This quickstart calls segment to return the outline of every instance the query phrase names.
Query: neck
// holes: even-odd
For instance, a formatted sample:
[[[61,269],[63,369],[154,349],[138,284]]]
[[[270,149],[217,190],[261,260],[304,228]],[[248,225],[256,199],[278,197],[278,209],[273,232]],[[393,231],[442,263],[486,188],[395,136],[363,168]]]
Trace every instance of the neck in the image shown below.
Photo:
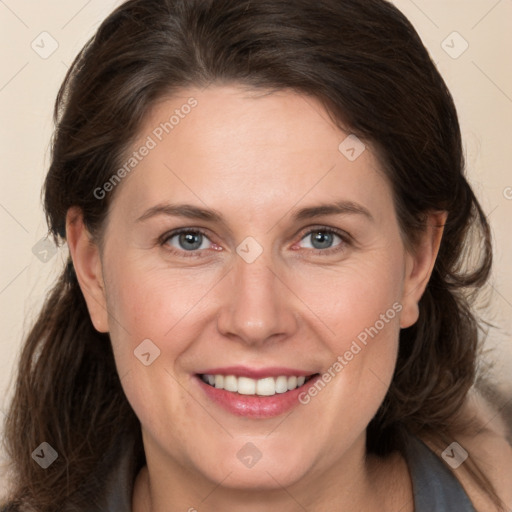
[[[150,442],[144,442],[148,465],[142,469],[137,478],[133,496],[133,512],[165,512],[169,510],[181,510],[191,512],[214,512],[220,510],[235,510],[239,512],[260,512],[268,510],[279,510],[283,512],[296,512],[301,509],[310,512],[331,511],[356,512],[398,510],[405,512],[413,511],[412,485],[405,460],[397,454],[384,459],[365,455],[364,435],[342,459],[328,465],[322,460],[297,482],[285,488],[280,485],[278,479],[269,474],[268,485],[265,489],[242,488],[231,485],[230,473],[220,482],[211,481],[198,472],[190,471],[153,449]]]

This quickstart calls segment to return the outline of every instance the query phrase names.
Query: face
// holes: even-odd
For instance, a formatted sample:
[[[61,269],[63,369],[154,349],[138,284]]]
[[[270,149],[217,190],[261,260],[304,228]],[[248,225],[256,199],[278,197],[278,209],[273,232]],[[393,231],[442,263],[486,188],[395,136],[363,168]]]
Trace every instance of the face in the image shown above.
[[[132,153],[125,158],[129,170],[117,186],[105,228],[102,251],[83,245],[69,227],[70,246],[95,328],[110,332],[118,371],[127,397],[142,424],[146,453],[172,467],[183,468],[206,479],[242,488],[287,486],[325,473],[364,450],[365,429],[384,398],[395,367],[399,329],[415,322],[418,300],[431,265],[431,243],[423,253],[409,254],[405,249],[394,210],[392,192],[372,150],[334,126],[317,100],[287,91],[266,94],[233,86],[212,86],[203,91],[192,88],[157,104],[148,115]]]

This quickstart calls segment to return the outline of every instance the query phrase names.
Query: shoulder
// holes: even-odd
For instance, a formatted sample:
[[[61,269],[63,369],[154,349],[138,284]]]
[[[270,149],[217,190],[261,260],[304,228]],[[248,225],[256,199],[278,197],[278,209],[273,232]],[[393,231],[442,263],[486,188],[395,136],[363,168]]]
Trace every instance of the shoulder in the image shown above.
[[[503,408],[498,408],[477,392],[473,392],[468,398],[463,414],[467,419],[467,423],[475,426],[457,438],[457,442],[464,448],[468,455],[468,459],[475,463],[485,476],[502,502],[505,510],[512,510],[512,446],[510,442],[511,425],[507,424],[506,417],[503,413]],[[479,512],[498,510],[489,498],[484,489],[475,482],[468,469],[468,465],[462,464],[455,472],[466,492]]]

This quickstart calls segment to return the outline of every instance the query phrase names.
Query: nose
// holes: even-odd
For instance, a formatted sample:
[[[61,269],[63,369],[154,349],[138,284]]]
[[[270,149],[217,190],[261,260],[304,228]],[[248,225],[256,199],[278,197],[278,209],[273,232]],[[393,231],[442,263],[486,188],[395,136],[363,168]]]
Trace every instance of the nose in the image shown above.
[[[242,258],[237,258],[223,285],[220,311],[218,316],[217,327],[221,334],[249,345],[259,345],[284,339],[292,335],[298,327],[298,313],[292,291],[287,286],[284,275],[279,275],[272,262],[261,256],[257,261],[250,263],[245,262]]]

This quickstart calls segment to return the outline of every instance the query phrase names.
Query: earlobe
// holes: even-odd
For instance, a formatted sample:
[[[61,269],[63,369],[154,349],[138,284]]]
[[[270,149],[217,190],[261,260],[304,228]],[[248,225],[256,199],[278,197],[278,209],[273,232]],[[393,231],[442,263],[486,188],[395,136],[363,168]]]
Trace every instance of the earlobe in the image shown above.
[[[407,252],[406,257],[404,287],[403,286],[402,303],[403,308],[400,320],[400,327],[405,328],[409,327],[415,323],[419,317],[419,302],[425,290],[432,273],[441,242],[447,216],[447,212],[434,212],[429,214],[426,224],[425,230],[421,235],[420,239],[413,250]]]
[[[68,210],[66,218],[66,238],[78,281],[86,302],[93,326],[100,332],[108,332],[108,316],[101,261],[99,248],[92,238],[83,222],[83,216],[80,208],[74,207]]]

